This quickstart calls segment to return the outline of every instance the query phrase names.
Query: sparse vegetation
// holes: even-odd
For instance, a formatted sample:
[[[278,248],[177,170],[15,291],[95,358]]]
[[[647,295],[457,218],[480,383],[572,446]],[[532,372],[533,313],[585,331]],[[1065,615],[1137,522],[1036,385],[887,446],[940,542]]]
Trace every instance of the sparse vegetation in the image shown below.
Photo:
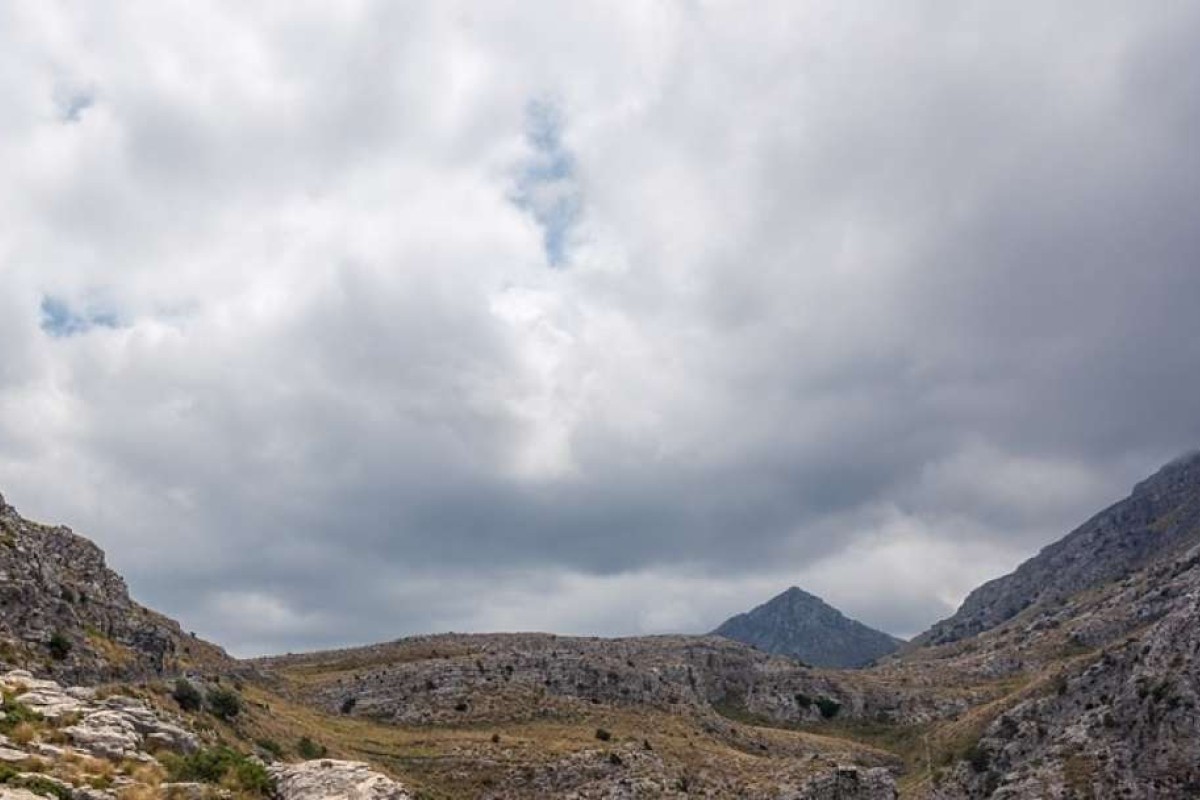
[[[221,746],[202,750],[194,754],[183,756],[168,754],[162,758],[169,780],[177,782],[198,782],[216,784],[252,795],[268,796],[272,787],[272,782],[264,767],[259,763],[228,747]]]
[[[313,739],[306,735],[300,738],[297,744],[297,753],[303,758],[308,760],[321,758],[325,757],[328,753],[327,747],[314,741]]]
[[[0,733],[11,734],[19,725],[41,722],[42,716],[18,702],[10,694],[4,694],[3,703],[0,709],[3,713],[3,717],[0,721]]]

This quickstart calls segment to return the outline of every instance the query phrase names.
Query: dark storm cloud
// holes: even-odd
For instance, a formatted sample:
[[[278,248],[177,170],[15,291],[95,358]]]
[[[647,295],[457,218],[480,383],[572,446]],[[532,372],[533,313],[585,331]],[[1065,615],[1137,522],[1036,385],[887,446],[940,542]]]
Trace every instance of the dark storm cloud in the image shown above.
[[[878,6],[820,3],[747,12],[732,6],[553,7],[349,6],[337,12],[131,9],[96,20],[53,9],[8,10],[0,51],[0,210],[11,223],[0,237],[0,488],[18,507],[98,538],[141,598],[241,652],[321,646],[437,629],[538,628],[604,633],[704,629],[795,582],[894,633],[915,634],[972,588],[1065,532],[1166,458],[1200,443],[1199,234],[1191,216],[1200,203],[1198,10],[1126,3],[1048,4],[1018,12],[982,4]]]

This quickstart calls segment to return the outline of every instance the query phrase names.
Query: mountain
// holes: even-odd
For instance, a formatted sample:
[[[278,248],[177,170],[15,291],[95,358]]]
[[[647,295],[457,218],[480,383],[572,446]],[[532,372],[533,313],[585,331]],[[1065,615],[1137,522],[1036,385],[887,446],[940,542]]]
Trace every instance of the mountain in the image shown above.
[[[183,632],[178,623],[131,600],[124,580],[106,566],[104,554],[95,544],[64,527],[52,527],[26,520],[0,496],[0,662],[29,668],[67,680],[91,683],[172,674],[190,668],[226,667],[234,662],[220,648]]]
[[[539,633],[433,635],[327,652],[235,661],[134,602],[97,547],[67,530],[30,523],[0,500],[0,798],[52,781],[88,800],[172,796],[165,780],[242,781],[238,797],[325,798],[364,796],[399,798],[774,798],[793,800],[1035,800],[1046,798],[1168,800],[1200,797],[1200,482],[1200,455],[1174,461],[1135,487],[1132,493],[1006,576],[975,590],[956,615],[888,657],[858,669],[823,669],[722,636],[570,637]],[[832,647],[844,630],[867,629],[797,588],[724,625],[766,631],[775,646],[806,637]],[[89,756],[139,762],[137,795],[108,792],[104,765]],[[59,687],[5,666],[106,687]],[[166,676],[189,674],[201,699],[191,703]],[[163,748],[202,748],[193,761],[164,754]]]
[[[896,650],[902,641],[845,616],[819,598],[796,587],[791,587],[776,597],[748,612],[731,617],[715,630],[714,634],[752,645],[769,653],[790,656],[816,666],[839,668],[861,667]]]
[[[1136,485],[1129,497],[1107,508],[1018,567],[1013,573],[989,582],[972,591],[953,616],[936,624],[915,641],[919,644],[938,644],[957,641],[997,626],[1030,606],[1054,604],[1079,592],[1124,577],[1147,564],[1200,542],[1200,452],[1170,462],[1151,477]]]

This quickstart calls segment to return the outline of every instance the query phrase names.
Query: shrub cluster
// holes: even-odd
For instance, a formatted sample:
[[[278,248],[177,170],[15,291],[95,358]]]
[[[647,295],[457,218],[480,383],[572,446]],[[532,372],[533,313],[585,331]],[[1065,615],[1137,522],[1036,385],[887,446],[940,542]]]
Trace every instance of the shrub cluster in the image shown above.
[[[202,750],[186,756],[167,754],[161,757],[171,782],[197,782],[215,784],[238,791],[260,796],[269,796],[273,789],[273,782],[263,765],[228,747],[220,746]]]

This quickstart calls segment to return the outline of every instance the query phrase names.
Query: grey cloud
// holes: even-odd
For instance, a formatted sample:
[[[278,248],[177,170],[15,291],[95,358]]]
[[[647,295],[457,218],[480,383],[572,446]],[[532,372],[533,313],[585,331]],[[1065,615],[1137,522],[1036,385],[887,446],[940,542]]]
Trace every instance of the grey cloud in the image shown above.
[[[1200,442],[1197,235],[1196,76],[1200,13],[1116,2],[1081,7],[1051,2],[1020,16],[982,4],[924,4],[885,13],[847,2],[767,11],[691,6],[468,9],[448,5],[366,5],[354,12],[210,9],[177,16],[143,9],[89,19],[84,11],[13,14],[0,37],[0,88],[11,102],[0,120],[0,208],[14,220],[0,239],[0,490],[25,511],[95,536],[145,600],[243,652],[345,643],[446,627],[529,626],[612,633],[705,628],[795,582],[870,622],[907,635],[942,615],[975,582],[1005,569],[1122,493],[1154,465]],[[535,165],[557,182],[569,153],[568,259],[554,256],[555,197],[513,204],[514,178],[531,169],[527,108],[550,96],[561,111],[553,150]],[[55,339],[38,326],[45,296],[82,315],[94,297],[119,310],[120,326],[89,325]],[[63,75],[96,99],[71,125],[61,125]]]

